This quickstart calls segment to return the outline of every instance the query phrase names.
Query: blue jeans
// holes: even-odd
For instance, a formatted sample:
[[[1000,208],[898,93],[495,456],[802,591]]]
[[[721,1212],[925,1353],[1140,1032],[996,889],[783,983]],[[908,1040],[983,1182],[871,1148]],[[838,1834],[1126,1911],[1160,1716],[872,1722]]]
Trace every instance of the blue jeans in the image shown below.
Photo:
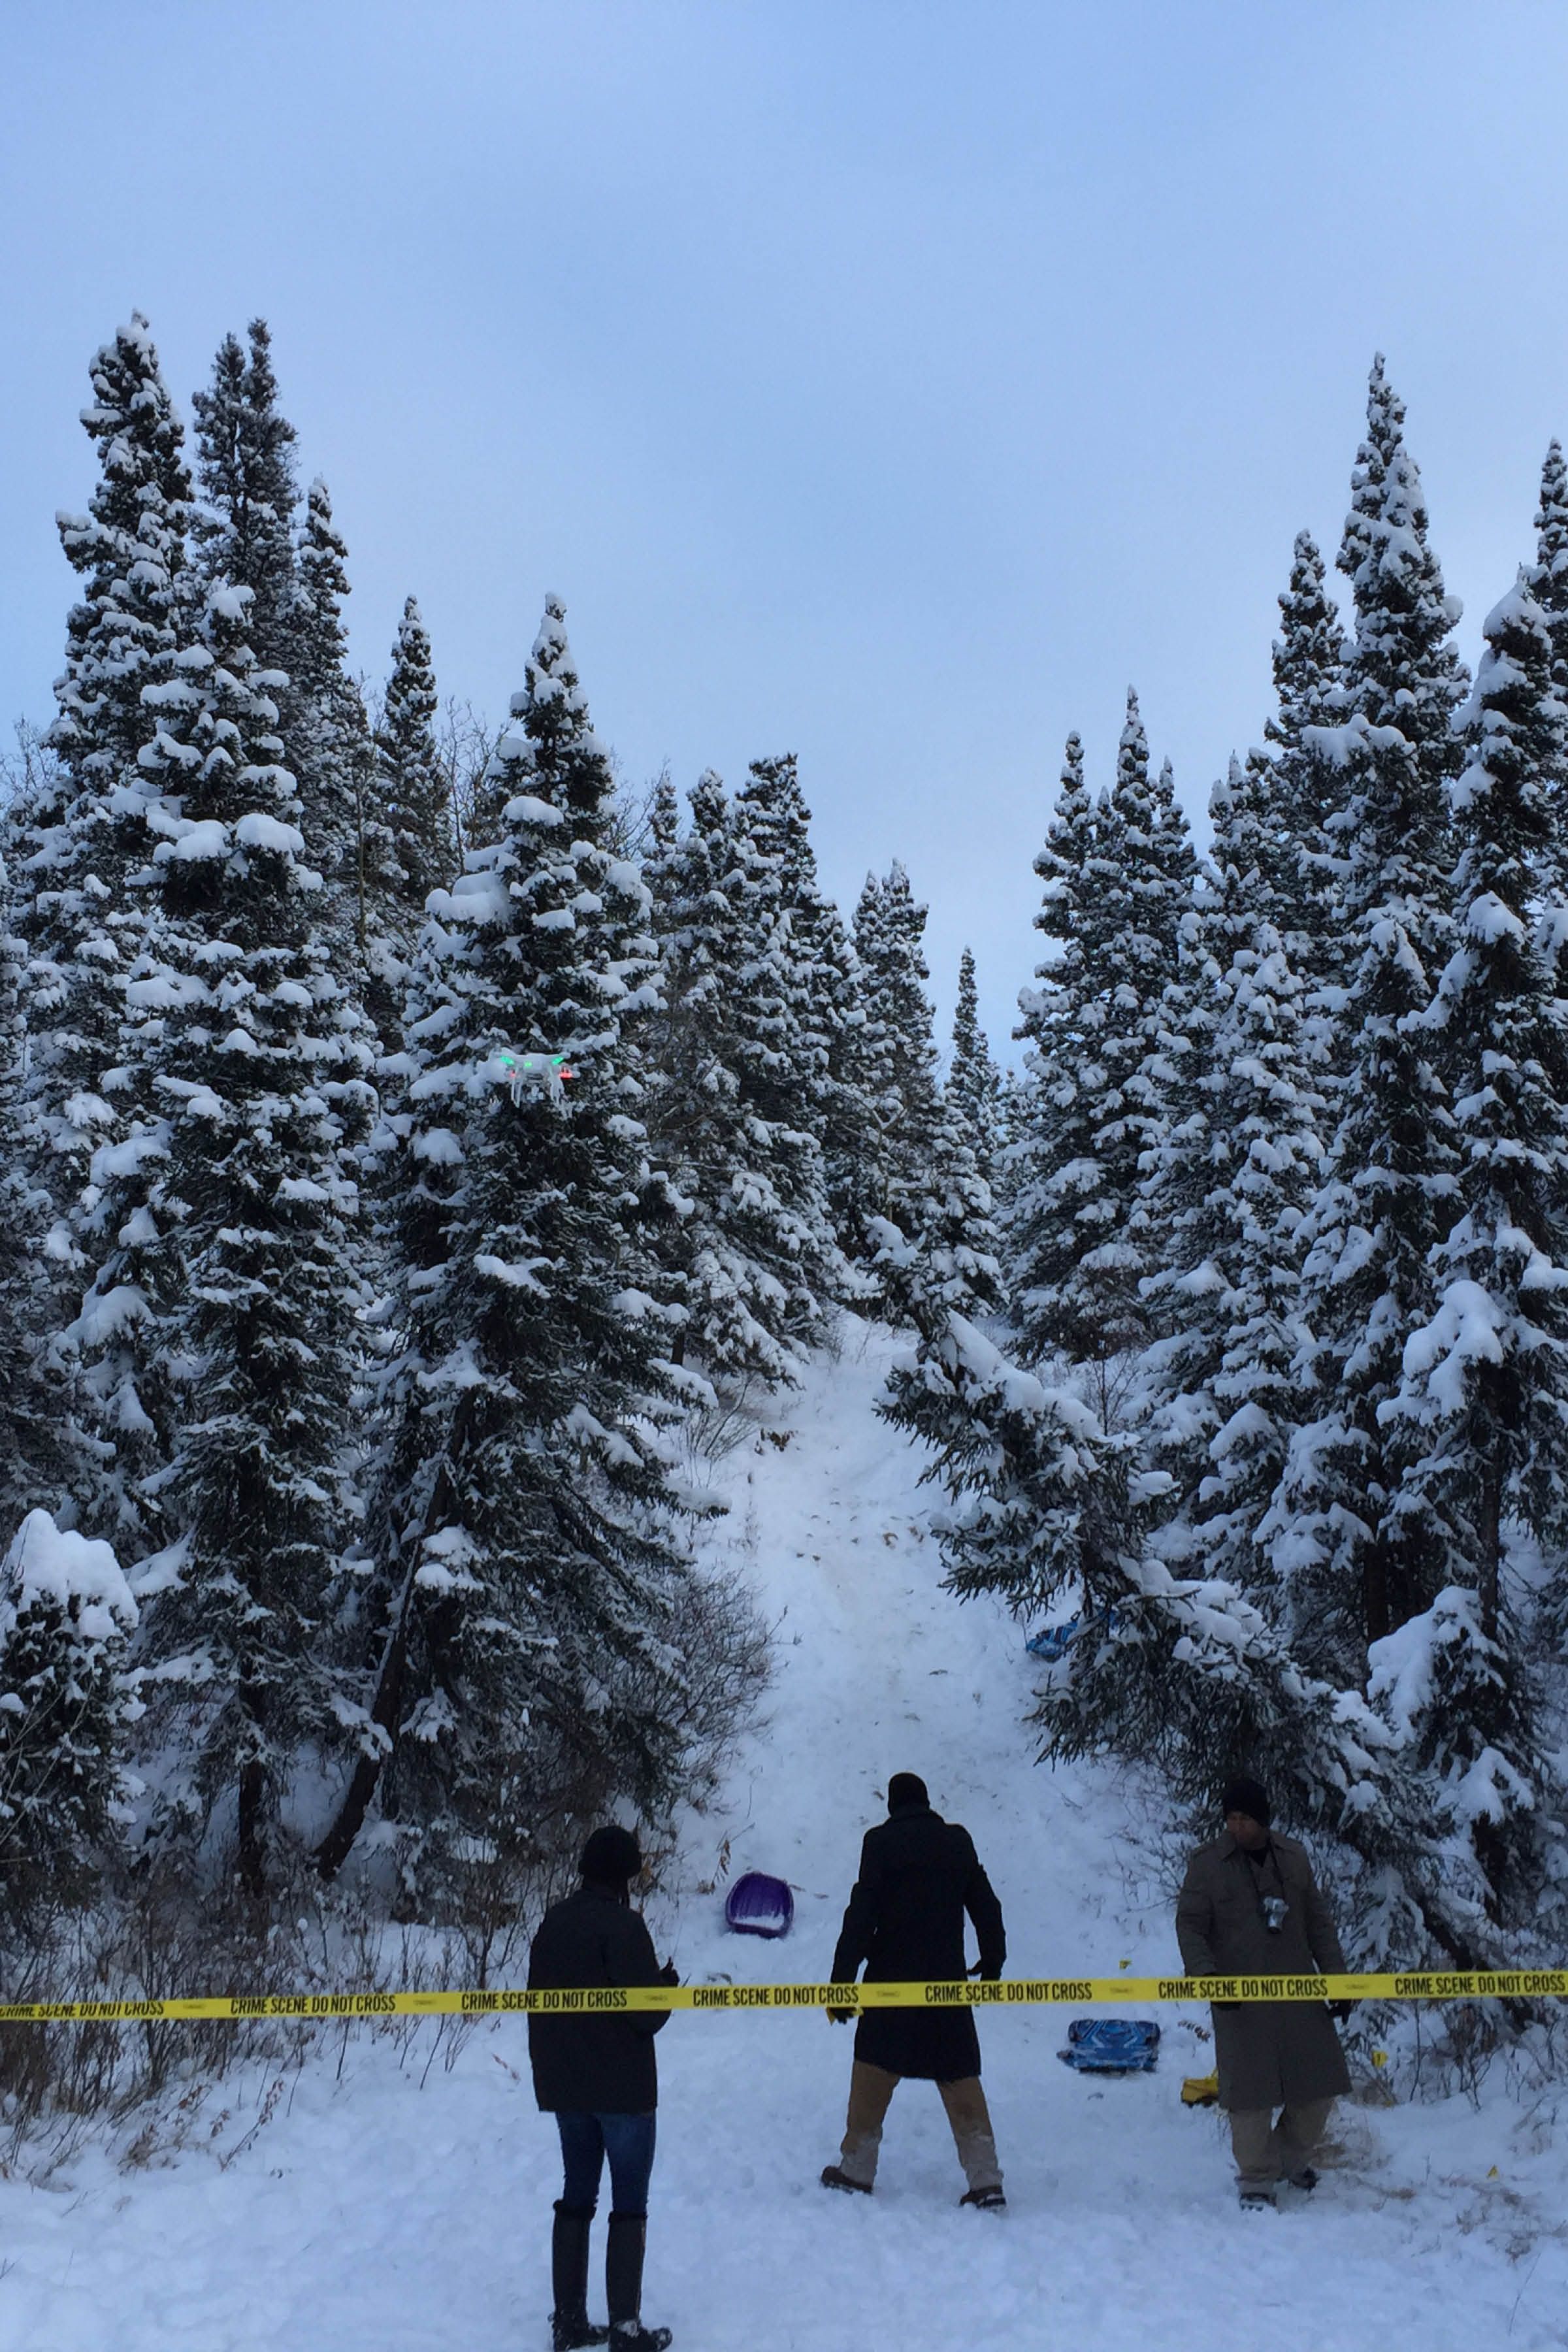
[[[654,2112],[595,2114],[587,2111],[560,2111],[556,2115],[564,2168],[563,2206],[591,2215],[595,2208],[604,2161],[608,2157],[614,2213],[632,2218],[646,2218],[648,2186],[655,2151],[657,2116]]]

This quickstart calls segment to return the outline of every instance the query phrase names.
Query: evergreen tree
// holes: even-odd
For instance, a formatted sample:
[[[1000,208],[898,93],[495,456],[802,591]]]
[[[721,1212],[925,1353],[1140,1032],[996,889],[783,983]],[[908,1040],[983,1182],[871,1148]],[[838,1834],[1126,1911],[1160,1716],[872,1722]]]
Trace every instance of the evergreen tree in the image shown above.
[[[328,888],[325,919],[346,950],[353,949],[361,970],[384,967],[384,950],[377,956],[384,927],[384,901],[392,881],[394,855],[388,810],[371,786],[375,753],[363,696],[350,672],[342,606],[349,593],[346,545],[335,528],[328,487],[318,477],[310,486],[297,553],[287,684],[279,683],[293,714],[288,746],[297,777],[312,856],[319,859]],[[394,1004],[384,997],[381,1013],[390,1033]]]
[[[62,545],[84,588],[68,619],[66,669],[55,687],[58,715],[47,739],[58,760],[26,808],[14,872],[16,930],[23,944],[22,993],[29,1066],[22,1112],[30,1166],[54,1202],[56,1224],[48,1255],[68,1292],[92,1265],[82,1231],[93,1210],[92,1152],[121,1139],[132,1108],[119,1062],[124,982],[144,919],[148,802],[158,787],[145,762],[165,706],[182,695],[180,663],[189,634],[185,546],[191,492],[178,423],[145,320],[136,313],[92,362],[93,400],[81,419],[99,453],[100,475],[87,515],[60,517]]]
[[[1083,784],[1080,746],[1071,738],[1058,817],[1037,868],[1047,884],[1038,925],[1061,941],[1059,959],[1039,968],[1047,989],[1020,998],[1032,1076],[1031,1129],[1016,1145],[1008,1249],[1015,1318],[1024,1360],[1035,1364],[1053,1347],[1102,1366],[1141,1341],[1148,1328],[1141,1286],[1158,1260],[1157,1240],[1141,1189],[1148,1162],[1170,1129],[1185,1009],[1179,995],[1180,941],[1193,899],[1197,868],[1167,764],[1153,781],[1136,696],[1130,693],[1114,790],[1092,808]]]
[[[1346,646],[1339,614],[1327,592],[1325,562],[1310,532],[1297,536],[1289,588],[1279,599],[1282,627],[1272,650],[1277,709],[1265,725],[1265,739],[1275,747],[1272,799],[1289,860],[1288,879],[1292,904],[1282,929],[1287,953],[1310,992],[1348,984],[1336,904],[1334,829],[1343,782],[1342,770],[1324,751],[1316,730],[1338,725],[1345,716]]]
[[[209,594],[198,698],[187,738],[195,763],[159,853],[161,901],[129,992],[153,1097],[167,1115],[166,1160],[151,1189],[150,1312],[157,1318],[157,1373],[178,1385],[178,1433],[170,1465],[153,1483],[172,1538],[164,1559],[172,1575],[148,1621],[146,1641],[159,1727],[178,1714],[178,1769],[166,1762],[162,1798],[166,1826],[196,1833],[224,1798],[237,1798],[239,1874],[253,1895],[265,1885],[278,1806],[300,1744],[341,1738],[339,1697],[324,1663],[324,1626],[343,1531],[341,1469],[356,1359],[353,1234],[357,1199],[344,1163],[373,1100],[363,1076],[371,1055],[315,923],[320,891],[297,823],[300,808],[248,635],[251,592],[220,585]]]
[[[750,932],[745,876],[733,811],[719,778],[709,772],[691,793],[691,830],[675,838],[673,793],[656,797],[651,825],[653,856],[647,870],[664,959],[665,1010],[656,1024],[657,1099],[650,1123],[680,1212],[659,1242],[660,1261],[678,1276],[696,1362],[711,1377],[794,1381],[804,1345],[822,1338],[824,1300],[836,1293],[842,1273],[827,1217],[820,1150],[811,1132],[773,1117],[789,1076],[789,1053],[780,1035],[788,1020],[787,926],[781,920],[761,938]]]
[[[1079,1261],[1099,1244],[1111,1213],[1101,1192],[1096,1142],[1100,1066],[1096,1048],[1103,1020],[1098,985],[1110,940],[1100,927],[1102,905],[1093,882],[1100,819],[1085,781],[1081,740],[1075,731],[1068,740],[1058,802],[1034,868],[1045,885],[1035,923],[1055,950],[1035,972],[1043,987],[1021,991],[1019,1028],[1030,1085],[1027,1110],[1009,1145],[1007,1250],[1014,1320],[1025,1362],[1037,1362],[1053,1347],[1087,1356],[1094,1348],[1095,1317],[1077,1281]]]
[[[929,975],[921,946],[927,909],[914,903],[904,866],[896,860],[881,883],[869,876],[857,911],[854,934],[863,1020],[855,1055],[856,1071],[876,1123],[875,1153],[882,1213],[909,1230],[919,1217],[917,1205],[929,1175],[940,1110],[931,1008],[922,986]]]
[[[994,1189],[1001,1135],[1002,1076],[991,1056],[987,1039],[979,1021],[975,961],[968,946],[961,953],[951,1062],[944,1089],[945,1107],[956,1112],[972,1142],[978,1173]]]
[[[126,1638],[137,1622],[136,1605],[109,1545],[61,1530],[41,1507],[26,1516],[0,1570],[0,1875],[14,1918],[34,1896],[49,1903],[81,1894],[124,1795],[123,1736],[131,1709],[121,1675]]]
[[[1303,1213],[1321,1174],[1321,1148],[1316,1124],[1323,1101],[1311,1081],[1301,1034],[1301,988],[1268,912],[1268,770],[1233,765],[1212,802],[1217,889],[1197,921],[1202,983],[1193,988],[1203,1046],[1190,1117],[1173,1123],[1155,1150],[1146,1185],[1165,1261],[1146,1281],[1146,1295],[1165,1329],[1146,1354],[1142,1375],[1151,1458],[1172,1477],[1174,1509],[1159,1546],[1167,1561],[1204,1560],[1208,1571],[1248,1592],[1273,1580],[1262,1525],[1280,1472],[1293,1419]],[[1292,1614],[1288,1592],[1279,1605],[1287,1626]]]
[[[1420,476],[1404,440],[1405,406],[1387,383],[1380,353],[1369,379],[1368,433],[1359,450],[1338,567],[1352,583],[1356,630],[1345,674],[1349,709],[1373,730],[1396,730],[1409,750],[1405,835],[1385,824],[1369,824],[1367,808],[1352,804],[1343,828],[1351,867],[1345,896],[1350,920],[1359,922],[1370,902],[1389,897],[1391,882],[1402,883],[1406,899],[1447,849],[1445,787],[1457,774],[1463,756],[1452,724],[1468,690],[1468,677],[1451,640],[1462,606],[1444,591],[1441,571],[1428,539],[1429,523]],[[1441,898],[1434,892],[1429,927],[1415,942],[1424,951],[1443,941]],[[1363,737],[1363,757],[1374,747]]]
[[[1552,642],[1553,689],[1559,700],[1568,707],[1568,467],[1560,443],[1552,441],[1543,467],[1539,507],[1535,520],[1538,533],[1537,560],[1529,575],[1531,593],[1543,615]],[[1568,766],[1559,751],[1549,780],[1552,818],[1548,840],[1540,852],[1540,886],[1549,901],[1568,911]],[[1564,938],[1568,940],[1568,916],[1561,923]]]
[[[1459,1155],[1456,1222],[1432,1255],[1439,1292],[1433,1319],[1405,1345],[1404,1386],[1395,1407],[1417,1450],[1405,1484],[1445,1537],[1435,1576],[1474,1595],[1470,1613],[1446,1605],[1447,1800],[1467,1809],[1491,1916],[1532,1916],[1541,1874],[1540,1824],[1563,1793],[1543,1790],[1545,1741],[1531,1724],[1507,1570],[1508,1528],[1523,1528],[1552,1557],[1568,1536],[1568,1067],[1554,964],[1531,905],[1552,838],[1553,786],[1562,770],[1568,709],[1558,695],[1548,619],[1522,579],[1487,618],[1485,653],[1473,697],[1468,761],[1452,795],[1463,847],[1457,876],[1460,941],[1443,973],[1428,1018],[1453,1078],[1453,1116]]]
[[[1224,1579],[1178,1576],[1141,1540],[1142,1489],[1124,1478],[1117,1541],[1100,1546],[1090,1605],[1041,1693],[1035,1720],[1044,1735],[1044,1755],[1062,1760],[1101,1755],[1137,1758],[1195,1819],[1215,1818],[1226,1781],[1240,1770],[1266,1776],[1280,1827],[1333,1839],[1355,1875],[1352,1912],[1362,1966],[1385,1969],[1424,1963],[1466,1969],[1500,1965],[1499,1947],[1468,1888],[1455,1882],[1447,1840],[1434,1832],[1426,1788],[1409,1769],[1408,1750],[1387,1691],[1377,1686],[1371,1699],[1304,1672],[1264,1610]],[[1035,1613],[1022,1593],[1019,1613]]]
[[[1545,616],[1552,641],[1553,682],[1561,697],[1568,664],[1568,467],[1561,444],[1553,438],[1543,463],[1539,506],[1535,519],[1538,539],[1536,564],[1530,576],[1531,592]]]
[[[648,1192],[638,1031],[658,1000],[648,897],[636,868],[606,847],[613,781],[570,656],[560,603],[551,599],[490,784],[505,813],[503,839],[468,851],[466,874],[434,897],[410,1003],[401,1146],[399,1314],[407,1337],[387,1382],[392,1434],[370,1525],[378,1578],[367,1604],[376,1642],[360,1758],[317,1860],[328,1873],[342,1864],[386,1769],[388,1808],[420,1834],[419,1868],[430,1879],[460,1873],[475,1841],[504,1843],[582,1803],[599,1808],[619,1792],[649,1805],[670,1789],[680,1750],[681,1677],[666,1635],[689,1572],[677,1537],[667,1434],[679,1397],[704,1391],[668,1360],[679,1318],[661,1306],[641,1213]],[[526,1056],[563,1056],[568,1077],[530,1074]]]
[[[0,819],[0,1523],[14,1524],[45,1495],[53,1500],[61,1489],[65,1465],[56,1407],[43,1381],[37,1356],[51,1328],[51,1303],[37,1238],[49,1224],[48,1199],[29,1176],[24,1153],[21,1106],[25,1043],[19,983],[25,946],[12,926],[8,861],[19,829],[8,809]]]
[[[387,877],[397,911],[385,910],[399,926],[418,928],[429,891],[450,883],[458,866],[450,793],[435,736],[438,702],[430,644],[416,601],[410,595],[405,604],[375,741],[377,798],[390,834],[391,866]]]
[[[258,318],[248,328],[247,348],[230,333],[216,354],[211,386],[195,395],[199,486],[204,505],[195,523],[205,580],[251,592],[248,639],[258,668],[291,674],[298,665],[296,635],[300,614],[293,524],[299,495],[294,467],[295,429],[279,413],[268,326]],[[287,738],[294,736],[296,713],[287,688],[279,707]]]
[[[860,982],[858,1017],[850,1038],[850,1068],[874,1123],[869,1130],[870,1163],[865,1172],[868,1198],[883,1202],[887,1180],[882,1138],[884,1116],[890,1124],[897,1112],[892,1070],[893,1045],[886,1021],[869,1000],[865,961],[877,934],[879,908],[883,885],[873,872],[868,871],[853,916],[850,932]]]
[[[924,1387],[924,1370],[930,1349],[946,1346],[952,1315],[970,1320],[997,1316],[1002,1304],[1001,1241],[992,1200],[963,1113],[945,1102],[935,1132],[928,1171],[910,1222],[913,1237],[889,1220],[876,1220],[877,1266],[896,1315],[920,1334],[921,1352],[915,1367],[900,1367],[889,1378],[889,1395],[895,1409]]]
[[[770,1116],[815,1136],[822,1151],[834,1227],[843,1253],[853,1258],[864,1249],[865,1219],[878,1205],[868,1181],[875,1161],[875,1128],[859,1076],[860,979],[852,944],[837,908],[821,892],[795,757],[790,754],[753,761],[735,803],[749,929],[753,938],[773,939],[780,997],[775,1017],[778,1065]]]
[[[1313,1336],[1301,1369],[1316,1391],[1294,1444],[1279,1507],[1293,1517],[1299,1575],[1322,1593],[1321,1626],[1354,1675],[1356,1656],[1429,1603],[1443,1584],[1442,1537],[1423,1500],[1406,1489],[1407,1442],[1386,1411],[1399,1391],[1405,1341],[1429,1321],[1435,1302],[1429,1255],[1452,1222],[1456,1162],[1452,1115],[1423,1017],[1450,940],[1447,783],[1455,765],[1450,720],[1464,677],[1448,638],[1458,608],[1444,593],[1416,470],[1402,441],[1403,408],[1385,383],[1380,359],[1372,373],[1368,435],[1358,457],[1341,563],[1353,583],[1357,631],[1347,670],[1351,716],[1342,728],[1306,736],[1344,770],[1340,904],[1359,958],[1343,1011],[1342,1107],[1325,1186],[1310,1211],[1307,1324]]]
[[[1122,1585],[1121,1562],[1134,1537],[1125,1445],[1107,1436],[1094,1413],[1066,1387],[1043,1381],[1004,1354],[968,1318],[916,1290],[921,1342],[914,1363],[891,1381],[884,1415],[933,1450],[921,1480],[941,1479],[950,1502],[931,1517],[948,1570],[947,1585],[961,1598],[994,1591],[1021,1617],[1036,1615],[1068,1592],[1098,1605],[1108,1584]]]

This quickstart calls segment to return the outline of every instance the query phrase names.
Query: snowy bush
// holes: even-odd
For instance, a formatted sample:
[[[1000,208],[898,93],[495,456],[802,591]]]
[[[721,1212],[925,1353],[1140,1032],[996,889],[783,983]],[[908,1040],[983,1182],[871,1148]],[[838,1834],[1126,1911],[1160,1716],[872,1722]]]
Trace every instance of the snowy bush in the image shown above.
[[[125,1640],[137,1623],[137,1605],[109,1545],[58,1528],[48,1512],[35,1508],[23,1521],[0,1570],[0,1877],[15,1898],[48,1884],[56,1890],[82,1882],[95,1850],[110,1832],[123,1787],[122,1733],[131,1708],[122,1677]]]

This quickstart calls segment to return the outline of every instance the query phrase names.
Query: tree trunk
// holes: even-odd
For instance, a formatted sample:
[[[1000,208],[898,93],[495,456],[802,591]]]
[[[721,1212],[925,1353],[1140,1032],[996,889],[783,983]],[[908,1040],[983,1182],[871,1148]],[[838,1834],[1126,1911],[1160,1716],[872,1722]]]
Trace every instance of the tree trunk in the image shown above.
[[[1386,1545],[1380,1533],[1364,1549],[1363,1559],[1363,1610],[1364,1636],[1367,1646],[1384,1638],[1393,1630]]]
[[[1478,1586],[1482,1632],[1490,1642],[1498,1642],[1500,1619],[1501,1531],[1503,1476],[1501,1466],[1495,1454],[1485,1468],[1480,1504],[1477,1516],[1478,1551]]]
[[[267,1789],[266,1769],[260,1759],[253,1758],[241,1766],[238,1790],[238,1875],[245,1894],[259,1904],[266,1893],[264,1823]]]
[[[371,1712],[372,1722],[385,1734],[384,1744],[359,1757],[333,1821],[311,1857],[318,1872],[325,1880],[334,1877],[347,1857],[363,1825],[382,1773],[395,1749],[406,1659],[408,1631],[415,1579],[415,1565],[412,1561],[405,1576],[396,1615],[385,1644]]]

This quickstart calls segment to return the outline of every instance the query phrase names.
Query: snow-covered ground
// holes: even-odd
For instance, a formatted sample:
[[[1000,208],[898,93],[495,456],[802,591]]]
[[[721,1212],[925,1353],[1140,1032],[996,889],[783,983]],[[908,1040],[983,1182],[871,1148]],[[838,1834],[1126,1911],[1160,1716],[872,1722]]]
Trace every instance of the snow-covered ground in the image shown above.
[[[1342,2110],[1338,2158],[1312,2201],[1254,2218],[1237,2214],[1218,2116],[1180,2106],[1181,2076],[1206,2068],[1191,2018],[1164,2011],[1166,2052],[1154,2075],[1096,2085],[1057,2063],[1065,2015],[1029,2011],[981,2019],[985,2067],[1010,2205],[1002,2219],[958,2210],[962,2183],[935,2093],[912,2083],[895,2100],[875,2200],[832,2197],[816,2177],[837,2149],[852,2036],[816,2013],[677,2016],[660,2037],[661,2105],[645,2314],[675,2328],[678,2352],[973,2352],[1056,2346],[1071,2352],[1534,2352],[1568,2344],[1567,2177],[1549,2108],[1527,2113],[1494,2080],[1470,2103]],[[847,1353],[768,1417],[784,1447],[759,1436],[719,1472],[733,1507],[712,1540],[752,1574],[777,1633],[779,1678],[718,1811],[695,1821],[651,1924],[685,1976],[824,1978],[861,1838],[893,1769],[921,1771],[940,1810],[969,1824],[1003,1900],[1016,1973],[1158,1971],[1177,1964],[1168,1912],[1133,1801],[1103,1774],[1038,1769],[1021,1723],[1031,1685],[1016,1630],[997,1613],[944,1597],[914,1455],[871,1412],[889,1342],[855,1328]],[[350,2042],[343,2068],[310,2067],[265,2114],[258,2080],[201,2095],[131,2167],[89,2152],[46,2189],[0,2181],[0,2348],[30,2352],[530,2352],[546,2343],[548,2218],[557,2182],[553,2127],[532,2106],[521,2021],[476,2027],[452,2065],[405,2063],[369,2036]],[[763,1866],[795,1884],[796,1928],[782,1947],[725,1937],[713,1880],[727,1839],[730,1872]]]

